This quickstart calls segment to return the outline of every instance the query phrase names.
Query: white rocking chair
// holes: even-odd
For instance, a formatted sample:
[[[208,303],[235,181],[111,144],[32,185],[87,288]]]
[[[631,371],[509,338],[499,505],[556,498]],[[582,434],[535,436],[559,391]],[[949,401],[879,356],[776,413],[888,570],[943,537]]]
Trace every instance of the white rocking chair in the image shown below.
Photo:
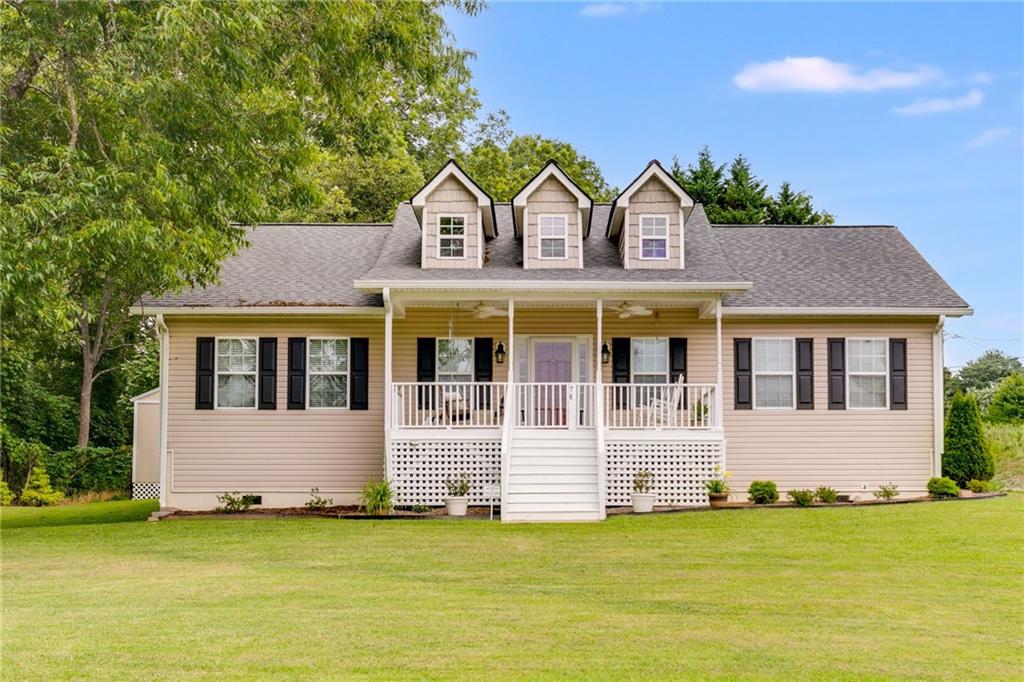
[[[683,426],[682,412],[685,392],[685,376],[681,373],[675,384],[666,388],[661,397],[649,399],[647,406],[647,421],[649,425],[666,426]]]

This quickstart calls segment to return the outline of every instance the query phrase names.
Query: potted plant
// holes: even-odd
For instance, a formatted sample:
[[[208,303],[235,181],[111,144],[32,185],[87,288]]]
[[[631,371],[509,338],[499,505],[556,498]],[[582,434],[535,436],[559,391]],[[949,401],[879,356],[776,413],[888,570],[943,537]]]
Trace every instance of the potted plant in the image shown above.
[[[725,478],[712,478],[705,482],[705,487],[708,493],[709,503],[712,508],[721,508],[727,505],[730,489]],[[726,477],[729,475],[727,471]]]
[[[641,470],[634,474],[633,482],[632,503],[634,513],[647,513],[653,510],[656,495],[651,492],[653,485],[653,473],[648,470]]]
[[[449,516],[466,516],[468,504],[468,495],[470,488],[470,480],[467,474],[463,473],[454,478],[446,479],[445,484],[448,492],[448,496],[445,500],[446,511]]]

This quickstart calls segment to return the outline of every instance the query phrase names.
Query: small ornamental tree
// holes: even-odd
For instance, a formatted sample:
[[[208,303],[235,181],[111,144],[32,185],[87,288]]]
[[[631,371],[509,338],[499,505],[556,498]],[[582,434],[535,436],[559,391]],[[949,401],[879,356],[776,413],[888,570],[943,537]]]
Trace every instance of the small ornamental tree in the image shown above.
[[[942,469],[943,475],[954,480],[963,488],[970,479],[989,480],[994,474],[994,461],[987,449],[982,430],[981,416],[975,397],[958,392],[953,398],[945,432],[945,444],[942,460]]]
[[[29,475],[28,480],[19,498],[22,504],[34,506],[48,506],[56,504],[62,501],[64,496],[61,492],[53,490],[45,468],[41,464],[36,464]]]
[[[988,419],[995,422],[1024,422],[1024,373],[1019,372],[1002,379],[991,399],[987,413]]]

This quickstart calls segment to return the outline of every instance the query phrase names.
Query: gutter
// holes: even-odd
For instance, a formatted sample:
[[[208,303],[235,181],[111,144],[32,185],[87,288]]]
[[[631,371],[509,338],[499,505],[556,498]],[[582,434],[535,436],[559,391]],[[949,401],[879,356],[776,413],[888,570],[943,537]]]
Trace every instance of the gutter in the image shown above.
[[[923,307],[917,308],[869,307],[860,308],[852,307],[733,307],[723,306],[722,315],[728,317],[794,316],[885,316],[889,317],[910,316],[934,316],[957,317],[973,315],[973,309],[968,307],[960,308],[931,308]]]
[[[449,290],[460,291],[491,291],[499,290],[512,291],[589,291],[692,292],[746,291],[751,288],[753,282],[632,282],[627,280],[611,282],[587,280],[550,281],[492,280],[470,282],[446,280],[363,280],[354,282],[355,288],[373,292],[379,292],[386,288],[405,290],[414,289],[418,291],[428,290],[441,291]]]
[[[156,306],[152,307],[142,306],[133,306],[128,310],[132,315],[183,316],[235,316],[239,315],[300,316],[360,316],[383,317],[384,307],[360,306],[283,306]]]

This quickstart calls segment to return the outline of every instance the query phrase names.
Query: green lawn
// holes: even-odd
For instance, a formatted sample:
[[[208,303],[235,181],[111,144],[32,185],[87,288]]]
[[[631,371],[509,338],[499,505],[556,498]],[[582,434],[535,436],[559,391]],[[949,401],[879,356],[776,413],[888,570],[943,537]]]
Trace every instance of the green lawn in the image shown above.
[[[120,503],[3,512],[3,679],[145,679],[289,677],[580,678],[667,677],[872,678],[894,677],[1019,679],[1023,676],[1024,572],[1024,494],[1005,498],[869,508],[752,510],[614,518],[601,524],[506,526],[481,520],[345,521],[326,519],[242,519],[139,522],[153,505]],[[65,526],[78,513],[87,523]]]

